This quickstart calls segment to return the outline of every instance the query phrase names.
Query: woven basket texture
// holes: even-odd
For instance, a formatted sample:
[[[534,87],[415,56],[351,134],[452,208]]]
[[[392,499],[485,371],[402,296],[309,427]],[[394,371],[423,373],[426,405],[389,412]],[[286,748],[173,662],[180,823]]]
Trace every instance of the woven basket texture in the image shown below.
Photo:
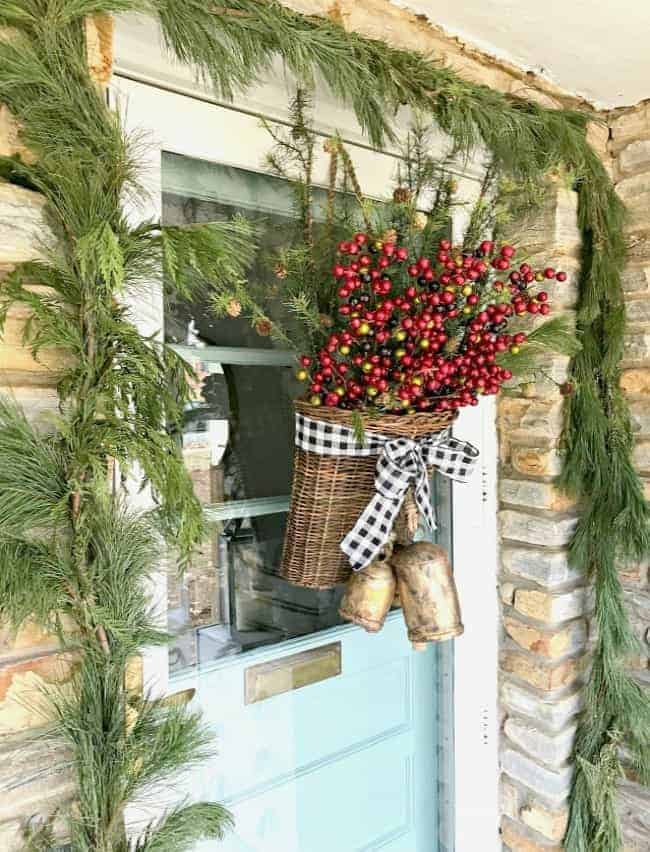
[[[280,573],[292,584],[306,588],[327,589],[346,582],[351,572],[349,562],[340,548],[340,542],[352,528],[373,494],[377,456],[361,457],[319,455],[296,447],[294,453],[294,468],[292,494]],[[366,432],[414,439],[442,431],[450,426],[455,417],[455,411],[406,415],[382,415],[378,417],[363,417]],[[312,406],[297,400],[295,410],[313,419],[352,427],[352,413],[347,411]],[[412,540],[413,529],[417,524],[417,513],[412,497],[407,497],[395,529],[398,541]]]

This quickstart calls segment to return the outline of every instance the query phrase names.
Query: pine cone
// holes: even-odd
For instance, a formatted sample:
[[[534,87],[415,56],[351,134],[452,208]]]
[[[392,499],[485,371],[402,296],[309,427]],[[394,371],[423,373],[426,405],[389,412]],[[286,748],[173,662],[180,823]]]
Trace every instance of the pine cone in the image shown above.
[[[334,323],[332,317],[326,314],[319,314],[319,318],[321,326],[325,328],[331,328]]]
[[[338,150],[339,144],[336,139],[331,138],[326,140],[323,144],[323,152],[330,154],[334,154]]]
[[[393,199],[395,203],[405,204],[411,201],[412,194],[410,190],[406,187],[397,187],[394,191],[393,195]]]
[[[259,320],[255,323],[255,329],[257,333],[261,336],[269,336],[271,332],[272,328],[272,324],[268,319],[264,318]]]
[[[274,268],[274,272],[277,278],[281,279],[285,279],[288,273],[286,266],[282,263],[278,262]]]
[[[382,242],[387,243],[393,243],[397,242],[397,237],[398,237],[396,229],[392,228],[387,230],[382,234],[381,238]]]

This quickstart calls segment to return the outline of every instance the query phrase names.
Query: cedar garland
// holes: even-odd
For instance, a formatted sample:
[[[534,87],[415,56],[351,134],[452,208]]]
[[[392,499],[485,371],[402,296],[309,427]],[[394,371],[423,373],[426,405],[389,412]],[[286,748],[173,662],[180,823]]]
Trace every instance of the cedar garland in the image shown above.
[[[351,105],[374,145],[392,136],[391,117],[402,103],[424,113],[452,138],[457,153],[469,153],[479,142],[489,149],[496,173],[534,184],[550,169],[562,165],[575,175],[584,247],[577,321],[583,347],[571,366],[576,392],[567,402],[563,487],[581,501],[582,512],[571,547],[571,560],[595,581],[598,634],[585,705],[576,744],[577,765],[566,845],[571,852],[614,852],[621,843],[613,806],[618,760],[613,744],[623,739],[632,751],[640,779],[650,781],[650,709],[638,685],[625,670],[625,657],[635,643],[623,605],[618,567],[623,561],[642,559],[649,553],[648,510],[631,460],[632,438],[628,413],[619,385],[624,318],[620,273],[625,258],[624,211],[604,167],[585,139],[588,114],[571,110],[552,110],[463,80],[450,69],[412,53],[346,31],[331,20],[301,16],[272,1],[250,0],[21,0],[3,5],[0,23],[19,30],[20,50],[7,41],[0,46],[0,97],[22,121],[25,141],[41,157],[37,168],[11,163],[5,173],[44,192],[59,224],[58,233],[69,252],[81,241],[81,257],[74,255],[74,281],[88,280],[83,267],[100,247],[106,266],[89,277],[105,287],[101,310],[111,313],[111,295],[124,287],[118,246],[132,264],[146,267],[153,253],[178,261],[174,243],[159,236],[131,251],[120,208],[123,186],[131,182],[133,162],[126,153],[119,123],[88,94],[93,90],[80,58],[83,16],[100,12],[145,11],[159,17],[168,49],[182,61],[192,63],[222,96],[254,83],[276,55],[307,89],[317,73],[339,99]],[[154,399],[147,396],[146,437],[128,448],[128,458],[143,458],[154,470],[166,450],[154,439],[162,410],[148,410]],[[97,459],[84,446],[73,474],[66,470],[64,497],[67,501],[73,480],[85,500],[97,486]],[[80,451],[79,438],[97,432],[93,398],[67,423],[64,444]],[[67,183],[56,170],[57,162],[44,135],[48,128],[79,160]],[[37,317],[40,346],[65,331],[66,317],[49,312]],[[20,268],[10,296],[32,304],[20,276],[39,277],[44,269]],[[188,270],[201,270],[201,246],[195,245],[176,270],[178,282]],[[102,184],[102,196],[93,178],[97,162],[127,170]],[[129,385],[107,395],[113,405],[135,391]],[[181,832],[170,832],[168,849],[181,849]],[[37,594],[43,612],[61,600]],[[62,396],[78,397],[77,375]],[[195,519],[187,530],[188,543],[197,533]],[[43,60],[42,51],[55,51],[56,62]],[[175,366],[178,387],[184,385],[182,371]],[[182,482],[182,472],[172,465],[173,477]],[[44,485],[59,487],[55,476]],[[96,320],[92,310],[83,322]],[[48,108],[52,98],[60,111]]]

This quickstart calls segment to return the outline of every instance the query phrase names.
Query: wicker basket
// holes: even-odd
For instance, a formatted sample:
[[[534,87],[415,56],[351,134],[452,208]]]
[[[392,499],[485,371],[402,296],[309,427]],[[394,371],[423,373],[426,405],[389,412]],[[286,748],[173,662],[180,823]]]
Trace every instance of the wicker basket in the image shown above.
[[[377,456],[361,457],[319,455],[295,447],[293,487],[280,574],[292,584],[307,588],[327,589],[346,582],[351,572],[350,564],[340,548],[341,541],[354,525],[373,494]],[[364,418],[365,431],[413,439],[444,430],[453,422],[455,411],[434,413],[418,413],[411,415],[383,415],[378,418]],[[317,408],[297,400],[295,407],[297,411],[314,419],[351,427],[352,413],[337,409]],[[413,514],[413,500],[406,499],[396,532],[399,540],[404,538],[405,514]]]

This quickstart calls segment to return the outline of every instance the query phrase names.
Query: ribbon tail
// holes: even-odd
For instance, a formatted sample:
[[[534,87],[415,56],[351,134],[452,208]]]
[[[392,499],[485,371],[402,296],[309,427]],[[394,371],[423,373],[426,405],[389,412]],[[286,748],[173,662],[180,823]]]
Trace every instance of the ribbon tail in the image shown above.
[[[424,519],[428,527],[431,532],[435,531],[437,527],[435,520],[435,514],[432,508],[431,495],[428,478],[425,474],[419,481],[414,489],[415,500],[420,514]]]
[[[375,493],[357,521],[354,527],[345,537],[340,545],[341,549],[350,561],[351,566],[354,571],[360,571],[375,559],[388,540],[394,524],[404,499],[404,494],[394,498],[385,497],[378,493]]]

